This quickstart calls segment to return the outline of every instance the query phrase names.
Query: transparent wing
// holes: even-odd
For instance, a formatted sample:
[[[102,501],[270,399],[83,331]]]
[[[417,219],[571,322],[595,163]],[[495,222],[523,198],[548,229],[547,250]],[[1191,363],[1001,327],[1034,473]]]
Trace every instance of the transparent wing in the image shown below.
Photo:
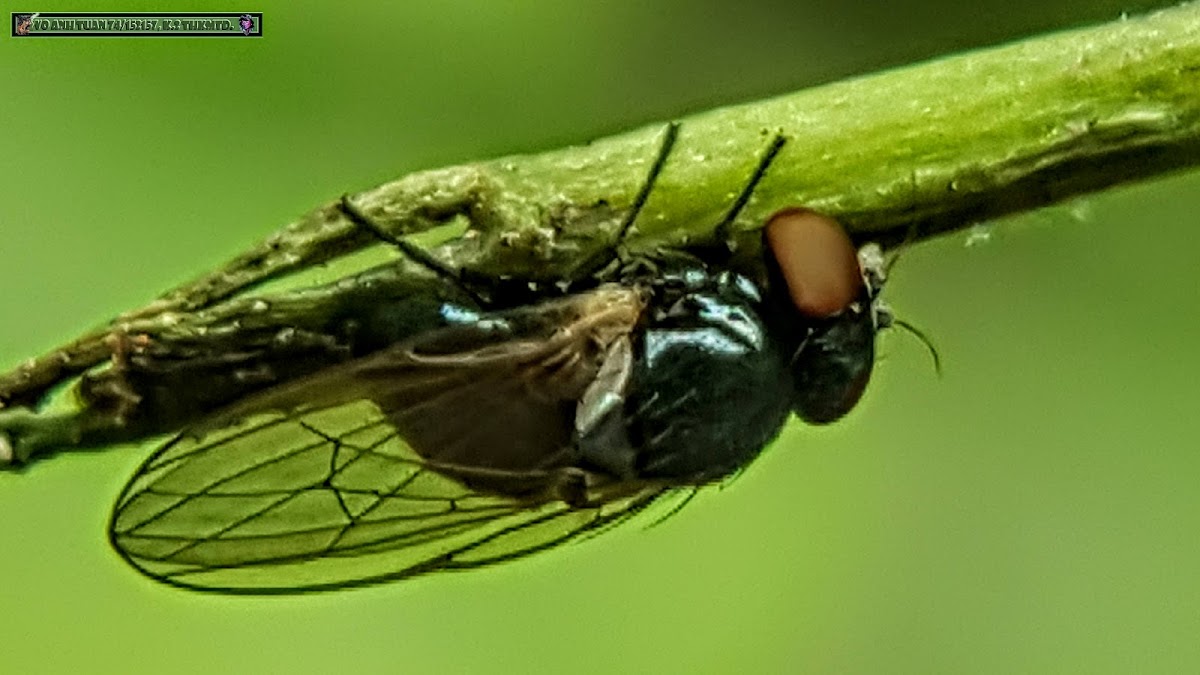
[[[628,486],[614,497],[580,509],[554,499],[522,499],[475,491],[431,468],[405,445],[378,408],[366,400],[294,415],[264,415],[207,436],[202,442],[183,436],[166,446],[141,468],[117,502],[110,530],[111,542],[129,562],[149,576],[174,585],[234,593],[266,593],[332,589],[401,578],[432,571],[469,568],[528,555],[621,520],[646,507],[665,491],[661,485]]]
[[[587,499],[559,500],[564,476],[560,448],[546,443],[537,423],[512,426],[491,453],[421,447],[433,443],[454,447],[457,436],[482,444],[479,429],[496,430],[518,410],[533,409],[523,419],[549,421],[548,391],[569,398],[578,394],[563,383],[587,379],[587,351],[631,328],[630,312],[596,311],[590,310],[512,333],[465,336],[462,331],[436,335],[266,394],[165,445],[138,470],[117,501],[109,528],[112,545],[132,564],[150,577],[178,586],[231,593],[282,593],[342,588],[443,570],[470,568],[524,556],[617,523],[651,504],[670,488],[660,483],[620,482],[576,471]],[[514,451],[522,446],[537,447],[539,456]]]

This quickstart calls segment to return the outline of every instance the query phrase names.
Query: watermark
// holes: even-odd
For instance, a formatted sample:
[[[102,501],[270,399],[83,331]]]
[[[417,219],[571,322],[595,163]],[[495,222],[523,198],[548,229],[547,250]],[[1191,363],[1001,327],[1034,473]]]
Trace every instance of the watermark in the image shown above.
[[[11,16],[12,36],[24,38],[41,37],[90,37],[95,36],[118,37],[262,37],[263,12],[199,12],[187,13],[165,12],[99,12],[85,13],[49,12],[12,12]]]

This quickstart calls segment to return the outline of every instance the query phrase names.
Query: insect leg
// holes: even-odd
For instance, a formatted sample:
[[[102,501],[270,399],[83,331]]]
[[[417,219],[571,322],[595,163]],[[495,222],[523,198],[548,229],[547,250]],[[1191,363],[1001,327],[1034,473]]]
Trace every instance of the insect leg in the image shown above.
[[[460,272],[445,265],[419,247],[389,233],[377,224],[352,202],[349,195],[341,196],[340,207],[350,220],[379,240],[394,246],[411,260],[451,283],[483,307],[490,304],[466,285]]]
[[[646,179],[643,183],[617,233],[614,246],[618,246],[625,237],[648,199],[649,195],[669,156],[677,139],[680,125],[678,122],[670,122],[665,130],[659,152],[652,166]]]
[[[687,493],[665,513],[661,515],[653,521],[646,525],[646,529],[657,527],[670,518],[677,514],[686,506],[691,502],[700,490],[700,486],[690,486],[682,490]]]
[[[645,204],[677,140],[680,124],[676,122],[670,122],[663,133],[659,151],[648,173],[615,235],[611,242],[600,251],[590,257],[579,267],[583,272],[577,275],[580,279],[589,276],[603,276],[615,259],[621,267],[627,262],[623,249],[623,242]]]
[[[731,235],[730,229],[734,221],[748,202],[753,192],[786,142],[786,137],[777,134],[764,153],[749,180],[742,189],[723,219],[716,226],[714,230],[718,242],[726,243],[730,241]]]

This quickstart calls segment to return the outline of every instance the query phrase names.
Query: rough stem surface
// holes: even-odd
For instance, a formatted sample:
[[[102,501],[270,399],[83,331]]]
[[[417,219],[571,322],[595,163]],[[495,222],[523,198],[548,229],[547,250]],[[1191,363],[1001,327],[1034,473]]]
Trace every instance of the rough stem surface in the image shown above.
[[[924,237],[1121,183],[1200,164],[1200,3],[1190,3],[1143,17],[1039,37],[682,118],[678,143],[626,242],[631,249],[684,246],[708,240],[775,135],[788,141],[731,229],[746,251],[754,251],[757,231],[768,215],[788,205],[803,205],[839,218],[858,240],[898,241],[911,232]],[[665,122],[580,146],[417,173],[352,196],[354,203],[393,235],[417,233],[451,222],[466,222],[467,232],[434,250],[447,264],[476,272],[540,279],[565,277],[611,241],[655,158]],[[376,243],[332,201],[310,212],[229,263],[64,346],[0,376],[0,406],[35,405],[50,388],[110,358],[112,333],[203,336],[211,326],[237,326],[261,301],[235,294]],[[281,325],[325,311],[341,290],[336,286],[267,296],[269,309],[256,320]],[[378,279],[414,273],[410,265],[370,272]]]

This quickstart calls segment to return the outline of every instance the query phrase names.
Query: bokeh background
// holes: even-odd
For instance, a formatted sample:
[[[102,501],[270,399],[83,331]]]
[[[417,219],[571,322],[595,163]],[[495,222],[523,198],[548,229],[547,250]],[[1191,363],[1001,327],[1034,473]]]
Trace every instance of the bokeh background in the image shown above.
[[[934,337],[947,369],[938,380],[920,344],[901,333],[886,336],[882,361],[865,402],[845,422],[820,431],[794,424],[765,456],[727,490],[706,492],[678,516],[649,531],[631,528],[505,567],[321,596],[263,599],[200,596],[155,585],[122,564],[102,536],[110,502],[151,445],[56,459],[0,481],[0,672],[441,672],[1168,673],[1200,671],[1200,414],[1195,228],[1200,207],[1200,174],[1193,171],[991,224],[971,247],[961,233],[912,247],[896,269],[887,295],[901,314]],[[583,1],[393,3],[289,1],[246,8],[202,1],[168,9],[265,11],[262,39],[0,39],[0,115],[8,140],[0,161],[0,367],[7,368],[223,260],[284,222],[331,197],[422,168],[576,142],[723,103],[739,102],[952,52],[1145,11],[1155,3],[1109,0],[846,3],[823,0],[760,3]],[[168,6],[127,0],[119,4],[67,1],[21,9],[147,11]]]

